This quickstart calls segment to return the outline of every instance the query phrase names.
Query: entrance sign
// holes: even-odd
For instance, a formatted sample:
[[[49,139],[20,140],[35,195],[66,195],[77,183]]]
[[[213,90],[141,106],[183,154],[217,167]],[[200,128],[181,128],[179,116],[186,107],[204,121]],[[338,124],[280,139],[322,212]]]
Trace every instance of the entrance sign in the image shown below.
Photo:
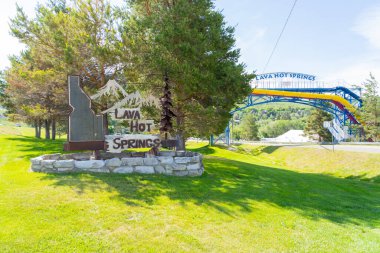
[[[152,96],[145,100],[138,91],[128,94],[115,80],[111,80],[97,93],[91,97],[96,99],[102,96],[118,95],[122,94],[123,98],[108,109],[102,113],[110,113],[112,119],[118,121],[127,121],[129,125],[128,131],[132,134],[118,135],[105,135],[105,143],[107,148],[107,152],[115,153],[119,153],[130,148],[151,148],[160,146],[160,137],[153,135],[144,135],[139,133],[151,132],[155,129],[154,120],[143,119],[141,108],[142,105],[154,105],[156,101]],[[127,105],[130,108],[123,108]]]
[[[273,72],[275,73],[271,73],[261,74],[256,76],[256,81],[264,80],[267,79],[286,78],[300,79],[303,80],[314,81],[316,80],[316,76],[306,74],[289,72]]]
[[[147,133],[152,132],[155,128],[154,120],[144,118],[141,112],[141,106],[155,106],[159,107],[159,101],[151,95],[144,99],[138,91],[128,94],[116,81],[111,80],[95,94],[89,98],[79,86],[79,76],[69,76],[69,100],[70,105],[73,109],[69,119],[69,141],[65,146],[65,150],[105,150],[112,153],[119,153],[130,148],[147,148],[160,147],[161,141],[159,135],[145,135],[140,133]],[[103,117],[107,117],[108,112],[114,121],[126,121],[128,124],[128,132],[131,134],[117,135],[105,135],[103,127]],[[96,115],[91,108],[91,99],[109,99],[110,95],[114,97],[113,101],[117,100],[114,105],[102,112],[103,115]]]
[[[91,106],[91,101],[90,97],[86,95],[80,86],[80,80],[79,76],[68,76],[69,105],[72,109],[69,118],[69,125],[68,142],[64,146],[64,150],[100,150],[104,149],[104,138],[103,119],[103,115],[96,115]]]
[[[129,130],[130,128],[130,132],[149,132],[155,129],[154,121],[152,120],[133,120],[128,124],[130,125]]]
[[[140,108],[134,108],[126,109],[120,108],[122,109],[115,109],[111,114],[112,119],[115,120],[132,120],[141,119],[141,115]]]
[[[82,90],[79,85],[79,76],[70,76],[68,82],[69,80],[69,94],[70,106],[72,107],[72,111],[70,115],[69,124],[69,141],[84,141],[103,140],[103,116],[99,115],[95,115],[94,111],[91,108],[91,100]]]
[[[157,147],[157,148],[161,146],[161,141],[159,136],[153,135],[132,134],[129,134],[125,135],[106,135],[106,138],[107,152],[114,153],[121,153],[121,152],[130,148],[150,148]]]

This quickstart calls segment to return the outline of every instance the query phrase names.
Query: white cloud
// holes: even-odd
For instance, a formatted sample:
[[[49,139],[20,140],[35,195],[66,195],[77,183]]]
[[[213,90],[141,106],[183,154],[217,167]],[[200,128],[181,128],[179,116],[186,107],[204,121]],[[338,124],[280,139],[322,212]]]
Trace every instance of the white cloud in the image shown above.
[[[353,31],[354,31],[362,36],[367,39],[370,44],[374,47],[380,49],[380,27],[379,29],[380,21],[380,5],[376,5],[369,9],[368,9],[360,14],[359,15],[353,28],[352,27]]]

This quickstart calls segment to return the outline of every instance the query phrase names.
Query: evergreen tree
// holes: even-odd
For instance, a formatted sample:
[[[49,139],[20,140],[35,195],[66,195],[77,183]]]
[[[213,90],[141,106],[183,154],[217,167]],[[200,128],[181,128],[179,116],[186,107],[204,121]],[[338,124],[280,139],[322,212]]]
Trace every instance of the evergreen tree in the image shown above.
[[[211,0],[190,1],[186,0],[157,1],[149,0],[131,0],[133,19],[138,29],[134,39],[139,47],[136,52],[141,56],[141,70],[149,79],[145,81],[147,90],[159,91],[160,87],[159,77],[167,73],[171,81],[173,104],[173,111],[176,115],[176,121],[174,125],[174,132],[179,143],[179,149],[185,149],[185,138],[191,135],[196,136],[205,136],[222,132],[230,119],[229,111],[234,107],[235,103],[249,94],[250,90],[249,82],[254,76],[245,73],[243,64],[239,63],[239,50],[235,48],[234,28],[226,26],[223,15],[216,10]],[[140,39],[143,43],[138,42]]]
[[[41,128],[43,124],[45,128],[45,139],[55,139],[56,129],[56,122],[61,119],[66,117],[69,111],[66,100],[66,90],[62,86],[62,74],[56,72],[49,67],[49,64],[43,61],[40,56],[31,50],[24,52],[19,58],[15,57],[11,58],[11,68],[6,72],[6,76],[9,86],[6,92],[12,105],[15,105],[13,111],[18,117],[28,123],[33,124],[36,130],[36,137],[40,138]]]
[[[239,133],[239,137],[242,139],[247,140],[258,140],[258,127],[256,123],[256,120],[253,114],[248,114],[242,119],[241,123],[237,126],[236,127],[237,132]]]
[[[304,130],[307,135],[311,137],[315,136],[313,135],[318,135],[319,141],[327,141],[331,140],[331,134],[327,129],[323,127],[323,122],[328,121],[330,121],[334,118],[330,114],[324,111],[319,109],[314,109],[316,110],[313,110],[308,119]]]
[[[175,115],[171,110],[172,104],[171,93],[169,85],[169,79],[166,74],[163,81],[165,81],[164,94],[161,98],[162,111],[160,125],[160,131],[165,134],[165,139],[167,139],[167,136],[168,132],[172,131],[172,118],[176,116]]]
[[[372,141],[376,141],[380,140],[380,97],[378,92],[379,88],[378,82],[371,73],[370,76],[363,85],[365,89],[363,96],[363,105],[361,113],[363,119],[365,123],[364,127],[365,135],[367,139],[371,139]]]
[[[79,74],[82,78],[82,83],[86,91],[91,93],[105,85],[109,79],[114,79],[124,72],[126,68],[131,66],[129,59],[129,43],[127,35],[121,33],[119,25],[121,18],[117,13],[117,9],[112,7],[108,1],[104,0],[91,1],[83,0],[50,0],[46,5],[39,4],[36,9],[36,14],[34,19],[28,18],[22,9],[17,6],[17,14],[10,22],[11,33],[33,53],[33,57],[39,56],[48,67],[52,71],[60,76],[60,88],[67,91],[67,74]],[[108,108],[107,100],[99,101],[95,108],[98,112]],[[34,71],[45,71],[46,68],[40,69],[36,66],[32,66]],[[105,119],[105,130],[109,124]],[[67,94],[65,103],[67,106]],[[123,12],[123,16],[128,14]]]
[[[5,80],[3,71],[0,71],[0,103],[2,106],[6,97],[5,89],[6,89],[7,84]]]

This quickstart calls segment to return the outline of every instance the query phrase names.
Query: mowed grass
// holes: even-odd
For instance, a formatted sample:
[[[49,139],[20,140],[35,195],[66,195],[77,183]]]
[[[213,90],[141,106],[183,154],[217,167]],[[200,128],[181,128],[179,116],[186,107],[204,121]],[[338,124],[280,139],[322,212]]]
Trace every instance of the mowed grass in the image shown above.
[[[368,181],[380,183],[380,154],[376,153],[334,151],[326,149],[317,149],[309,146],[271,146],[244,144],[235,147],[238,152],[253,155],[262,159],[274,162],[284,168],[288,168],[294,171],[313,173],[321,173],[331,175],[337,177],[366,180]]]
[[[72,174],[48,174],[28,172],[30,158],[41,154],[61,152],[63,141],[44,141],[21,135],[0,135],[0,252],[380,252],[380,185],[376,179],[379,174],[379,168],[369,168],[368,173],[374,176],[363,179],[359,177],[350,178],[340,175],[340,162],[333,160],[336,166],[327,175],[325,167],[318,168],[318,159],[322,162],[325,157],[318,157],[312,170],[299,164],[293,169],[289,166],[288,157],[281,162],[281,149],[256,154],[230,151],[220,147],[208,147],[203,143],[190,143],[189,148],[204,153],[205,174],[198,178],[183,178],[154,175]],[[294,158],[311,154],[302,149],[294,149]],[[355,157],[357,153],[341,152],[345,159]],[[360,156],[364,161],[368,158]]]

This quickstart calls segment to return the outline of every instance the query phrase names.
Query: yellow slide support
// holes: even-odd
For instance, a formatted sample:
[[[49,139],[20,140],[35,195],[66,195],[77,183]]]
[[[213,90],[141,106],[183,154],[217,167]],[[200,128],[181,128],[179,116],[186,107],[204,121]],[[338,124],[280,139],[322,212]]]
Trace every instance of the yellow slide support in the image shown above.
[[[334,101],[339,103],[345,107],[356,119],[359,123],[363,124],[363,123],[358,115],[356,108],[350,104],[347,100],[337,95],[326,94],[310,93],[303,92],[283,91],[276,90],[258,89],[253,89],[252,92],[253,95],[265,95],[269,96],[290,97],[299,98],[312,99],[316,99]]]

